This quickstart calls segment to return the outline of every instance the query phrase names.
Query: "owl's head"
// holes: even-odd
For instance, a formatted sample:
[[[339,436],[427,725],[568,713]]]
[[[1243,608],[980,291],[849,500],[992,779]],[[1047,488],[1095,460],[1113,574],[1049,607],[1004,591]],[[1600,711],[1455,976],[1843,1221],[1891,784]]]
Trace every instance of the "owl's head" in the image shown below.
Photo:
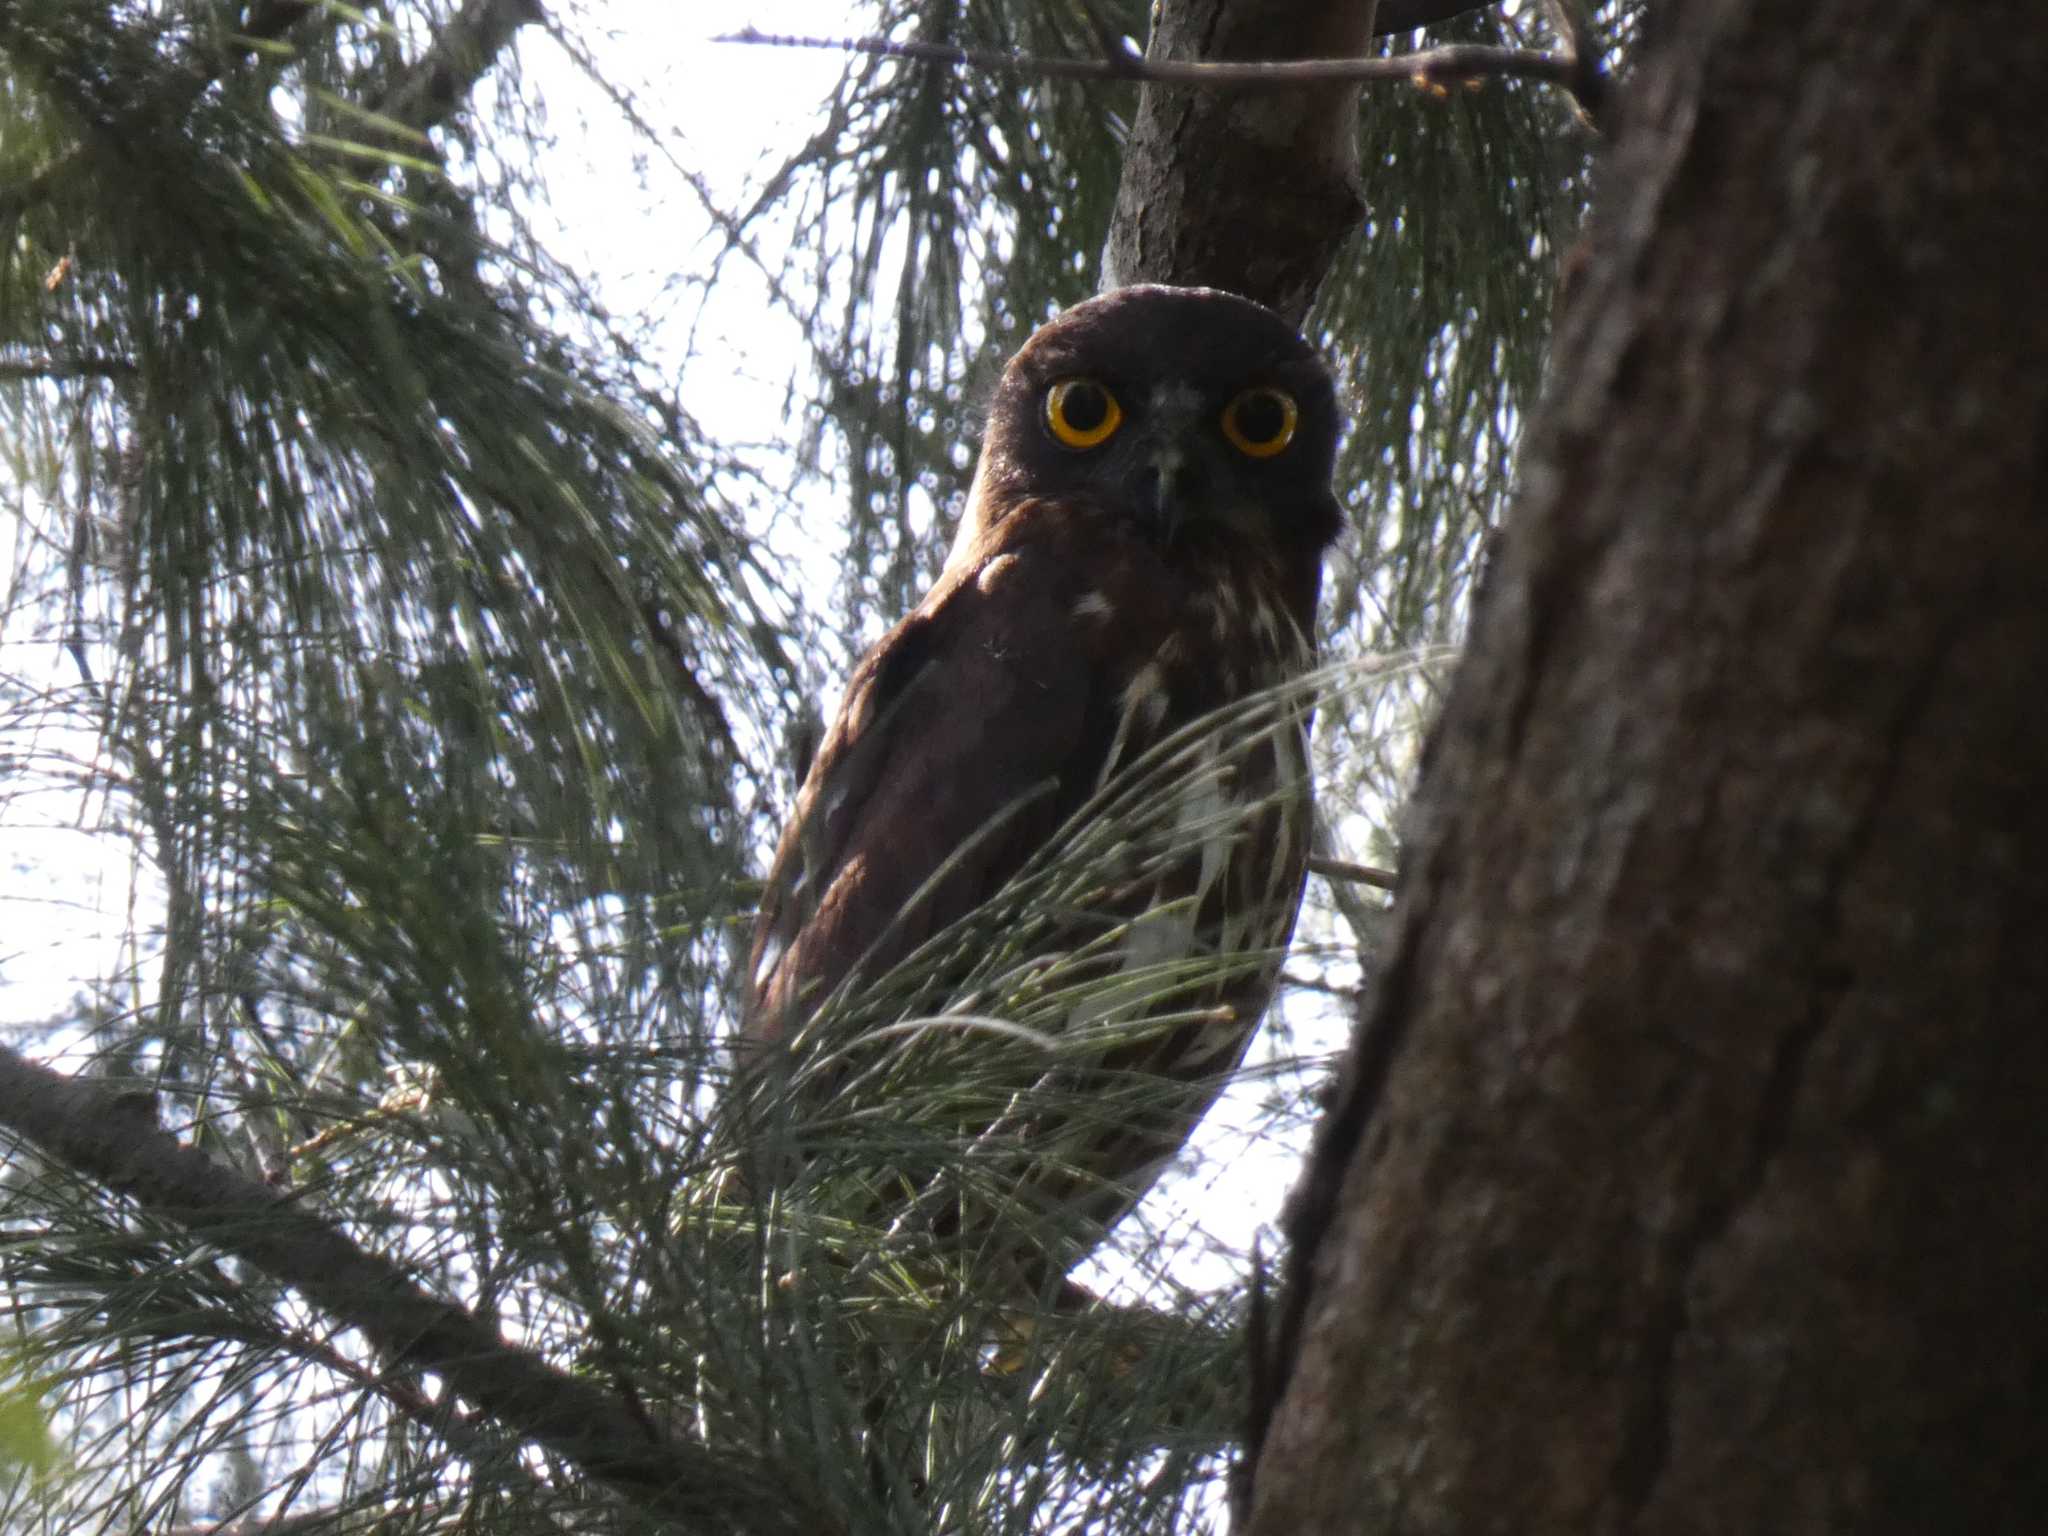
[[[1340,420],[1330,373],[1316,352],[1282,319],[1253,302],[1219,290],[1148,285],[1119,289],[1076,306],[1040,328],[1008,363],[994,396],[959,549],[1028,498],[1073,500],[1125,520],[1169,555],[1200,552],[1210,558],[1251,558],[1313,569],[1339,528],[1340,511],[1331,485]]]

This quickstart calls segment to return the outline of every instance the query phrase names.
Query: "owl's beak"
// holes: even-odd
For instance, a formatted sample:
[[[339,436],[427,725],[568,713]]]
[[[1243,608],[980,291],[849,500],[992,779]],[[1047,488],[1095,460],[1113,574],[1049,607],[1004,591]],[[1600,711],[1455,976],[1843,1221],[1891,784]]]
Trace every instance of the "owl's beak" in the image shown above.
[[[1180,466],[1180,456],[1169,450],[1162,450],[1149,458],[1140,471],[1137,488],[1139,509],[1145,520],[1169,535],[1177,522],[1175,484]]]
[[[1203,476],[1179,443],[1168,439],[1153,445],[1138,474],[1137,497],[1140,513],[1158,532],[1164,541],[1171,543],[1192,518],[1199,515]]]

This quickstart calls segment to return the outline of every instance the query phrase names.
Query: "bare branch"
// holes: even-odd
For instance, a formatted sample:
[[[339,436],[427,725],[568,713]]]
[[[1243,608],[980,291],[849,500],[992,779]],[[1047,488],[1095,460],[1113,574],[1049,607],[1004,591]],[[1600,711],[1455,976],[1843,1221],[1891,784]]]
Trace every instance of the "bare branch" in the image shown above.
[[[1309,872],[1330,880],[1353,884],[1366,884],[1390,891],[1395,888],[1397,876],[1395,871],[1320,855],[1312,855],[1308,861]]]
[[[391,1260],[366,1251],[300,1200],[212,1161],[157,1126],[153,1097],[63,1075],[0,1046],[0,1122],[56,1161],[131,1197],[140,1205],[290,1285],[404,1366],[440,1375],[454,1391],[523,1439],[544,1447],[632,1503],[681,1529],[813,1532],[826,1527],[801,1499],[801,1482],[656,1433],[615,1396],[504,1340],[492,1325],[427,1291]]]
[[[724,43],[853,52],[1039,78],[1136,82],[1238,90],[1281,90],[1309,85],[1398,81],[1437,88],[1492,78],[1525,78],[1571,88],[1580,75],[1580,63],[1569,55],[1476,44],[1456,44],[1388,58],[1334,58],[1273,61],[1199,61],[1145,58],[1124,38],[1116,50],[1099,59],[1042,56],[966,48],[933,43],[872,38],[830,38],[764,33],[750,27],[712,39]]]

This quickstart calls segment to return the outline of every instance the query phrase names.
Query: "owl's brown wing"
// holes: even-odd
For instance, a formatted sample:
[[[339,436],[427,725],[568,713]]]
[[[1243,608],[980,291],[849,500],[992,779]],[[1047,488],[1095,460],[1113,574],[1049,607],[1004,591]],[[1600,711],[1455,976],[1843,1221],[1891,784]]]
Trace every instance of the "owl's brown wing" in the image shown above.
[[[998,541],[949,572],[926,600],[863,659],[802,790],[770,872],[752,949],[745,1034],[759,1044],[784,1039],[858,966],[872,977],[993,895],[1093,788],[1114,734],[1114,674],[1091,627],[1076,622],[1075,605],[1092,587],[1077,551],[1028,537]]]

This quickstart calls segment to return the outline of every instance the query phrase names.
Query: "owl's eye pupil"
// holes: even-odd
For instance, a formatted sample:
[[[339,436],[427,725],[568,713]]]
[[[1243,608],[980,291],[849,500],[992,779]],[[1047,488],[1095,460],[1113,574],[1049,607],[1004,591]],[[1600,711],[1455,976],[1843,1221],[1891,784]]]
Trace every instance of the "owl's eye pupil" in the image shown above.
[[[1068,425],[1080,432],[1090,432],[1099,427],[1108,415],[1108,400],[1103,390],[1091,384],[1081,384],[1072,389],[1066,397],[1064,415]]]
[[[1270,458],[1285,449],[1293,436],[1298,422],[1298,408],[1292,396],[1277,388],[1259,387],[1244,391],[1232,400],[1223,413],[1222,430],[1231,444],[1249,457]]]
[[[1057,382],[1047,393],[1045,407],[1047,427],[1058,442],[1069,448],[1086,449],[1103,442],[1115,432],[1122,418],[1121,408],[1108,388],[1094,379],[1073,378]]]
[[[1240,432],[1249,440],[1258,443],[1270,441],[1279,436],[1284,428],[1284,413],[1276,397],[1262,392],[1249,398],[1239,411],[1237,419]]]

